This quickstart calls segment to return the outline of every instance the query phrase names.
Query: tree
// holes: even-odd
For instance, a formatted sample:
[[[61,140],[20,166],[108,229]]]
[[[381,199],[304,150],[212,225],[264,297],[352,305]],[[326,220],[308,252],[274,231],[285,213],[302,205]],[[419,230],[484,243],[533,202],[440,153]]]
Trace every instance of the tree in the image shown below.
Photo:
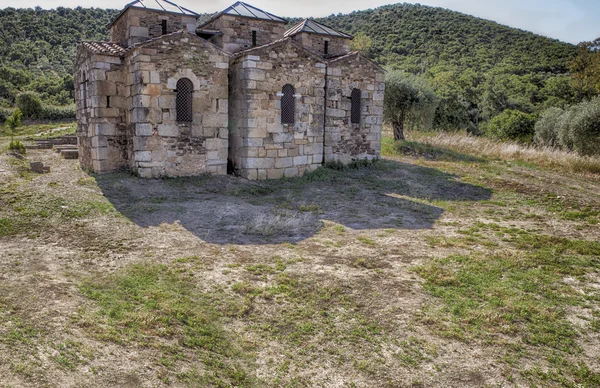
[[[542,113],[542,114],[535,126],[535,130],[534,141],[537,145],[547,147],[560,147],[559,138],[559,124],[561,117],[564,113],[563,109],[552,107]]]
[[[425,80],[419,77],[400,71],[393,71],[386,74],[385,89],[384,114],[385,119],[393,125],[394,135],[395,140],[405,140],[404,131],[406,125],[415,126],[420,125],[424,127],[430,127],[434,118],[435,112],[439,102],[439,98]]]
[[[23,113],[22,112],[19,108],[16,108],[12,114],[12,115],[8,117],[5,123],[6,126],[10,129],[11,133],[11,142],[12,144],[14,138],[15,132],[16,129],[21,126],[22,122]]]
[[[577,57],[569,63],[569,69],[572,75],[574,86],[578,93],[579,99],[581,102],[584,98],[588,98],[600,92],[600,37],[592,42],[583,42],[578,45],[579,49]]]
[[[496,138],[502,140],[515,140],[523,142],[531,142],[533,138],[536,121],[536,116],[516,110],[508,109],[496,116],[489,122],[488,130],[490,137]]]
[[[358,51],[365,56],[369,56],[371,48],[373,43],[371,38],[362,31],[355,35],[353,40],[351,42],[350,46],[352,51]]]

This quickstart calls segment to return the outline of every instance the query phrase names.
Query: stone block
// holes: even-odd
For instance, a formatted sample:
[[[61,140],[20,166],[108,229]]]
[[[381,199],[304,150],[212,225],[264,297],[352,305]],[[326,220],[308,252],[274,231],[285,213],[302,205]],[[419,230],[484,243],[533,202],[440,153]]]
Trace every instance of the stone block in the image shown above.
[[[275,167],[278,168],[284,168],[293,167],[294,165],[294,158],[288,157],[284,158],[277,158],[275,161]]]
[[[283,133],[272,133],[273,141],[276,143],[282,143],[291,142],[294,138],[294,133],[285,132]]]
[[[267,179],[280,179],[284,177],[284,174],[285,170],[283,169],[271,169],[267,170]]]
[[[246,159],[242,161],[243,166],[241,167],[246,168],[247,168],[254,169],[252,168],[261,169],[270,169],[274,167],[274,159],[272,158],[246,158]]]
[[[154,84],[159,84],[160,82],[160,73],[157,71],[151,71],[150,74],[150,82]]]
[[[245,70],[245,79],[256,81],[262,81],[266,80],[265,71],[259,69],[255,69],[249,68]]]
[[[304,165],[308,164],[308,157],[304,155],[300,156],[297,156],[293,158],[293,162],[294,166]]]
[[[152,160],[152,152],[150,151],[135,151],[135,158],[136,162],[151,162]]]
[[[295,177],[299,176],[299,169],[295,167],[290,167],[292,168],[286,168],[284,171],[284,176],[287,177]]]
[[[135,125],[135,135],[138,136],[152,136],[154,132],[153,126],[151,124],[145,123],[139,123]]]
[[[179,127],[176,125],[170,124],[172,125],[164,124],[159,124],[158,127],[158,135],[164,137],[178,137],[179,135]]]

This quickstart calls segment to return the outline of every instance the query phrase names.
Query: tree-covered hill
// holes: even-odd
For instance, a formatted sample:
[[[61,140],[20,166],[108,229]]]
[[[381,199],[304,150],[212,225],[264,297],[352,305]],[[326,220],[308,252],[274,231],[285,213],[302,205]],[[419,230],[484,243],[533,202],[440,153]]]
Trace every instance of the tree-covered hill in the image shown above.
[[[12,105],[17,93],[24,90],[38,91],[47,102],[61,105],[72,102],[72,67],[77,43],[82,40],[103,40],[107,38],[106,26],[119,11],[113,10],[75,8],[77,9],[59,8],[55,10],[43,10],[38,7],[34,9],[21,9],[7,8],[0,11],[0,25],[2,32],[0,36],[0,105]]]
[[[572,59],[577,50],[575,46],[528,32],[442,8],[400,3],[371,10],[353,12],[347,15],[330,16],[319,20],[333,27],[354,34],[362,31],[373,40],[372,56],[377,62],[417,73],[442,63],[455,65],[485,72],[497,67],[509,68],[521,74],[533,71],[562,72],[566,71],[566,63]]]

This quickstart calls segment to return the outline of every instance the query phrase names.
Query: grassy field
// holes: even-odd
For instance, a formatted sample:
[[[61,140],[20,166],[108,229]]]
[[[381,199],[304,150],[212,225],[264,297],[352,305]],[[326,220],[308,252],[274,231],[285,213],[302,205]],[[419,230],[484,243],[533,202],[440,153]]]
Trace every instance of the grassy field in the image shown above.
[[[23,160],[7,154],[8,137],[0,139],[0,387],[198,387],[472,387],[539,386],[600,387],[600,177],[595,169],[600,162],[548,150],[536,151],[459,135],[414,134],[407,142],[384,141],[384,158],[378,162],[323,168],[302,178],[253,183],[229,176],[143,181],[126,174],[88,175],[73,161],[64,160],[52,151],[30,150]],[[30,161],[43,161],[52,171],[39,176],[27,170]],[[24,128],[24,135],[43,131],[45,136],[73,129]]]

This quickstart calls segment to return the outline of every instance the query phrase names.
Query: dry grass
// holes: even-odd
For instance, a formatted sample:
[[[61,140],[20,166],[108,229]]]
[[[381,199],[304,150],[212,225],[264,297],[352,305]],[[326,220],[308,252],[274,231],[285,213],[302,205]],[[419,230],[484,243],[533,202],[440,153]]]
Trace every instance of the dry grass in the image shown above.
[[[433,146],[448,148],[455,151],[492,158],[524,162],[568,172],[587,174],[600,174],[600,157],[588,157],[580,156],[574,153],[550,148],[542,148],[515,143],[495,141],[487,138],[470,136],[460,133],[417,133],[408,133],[409,139]]]

